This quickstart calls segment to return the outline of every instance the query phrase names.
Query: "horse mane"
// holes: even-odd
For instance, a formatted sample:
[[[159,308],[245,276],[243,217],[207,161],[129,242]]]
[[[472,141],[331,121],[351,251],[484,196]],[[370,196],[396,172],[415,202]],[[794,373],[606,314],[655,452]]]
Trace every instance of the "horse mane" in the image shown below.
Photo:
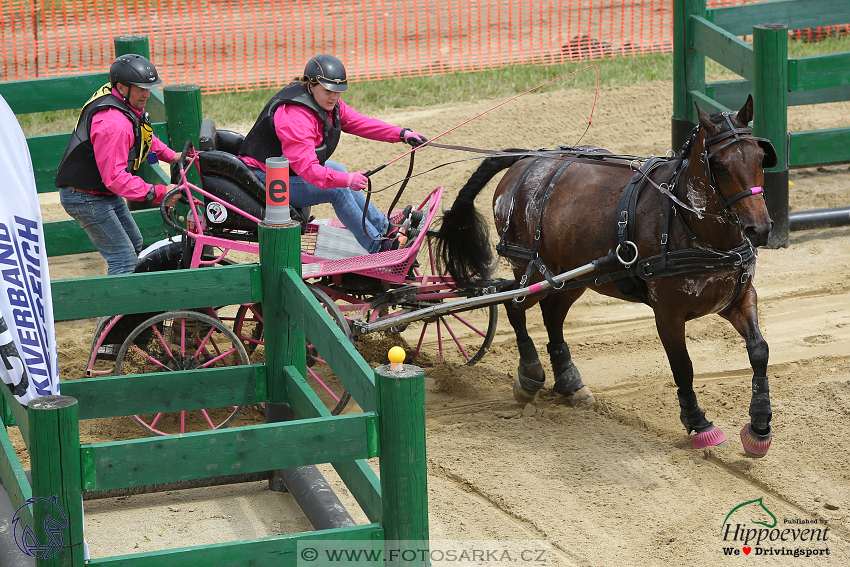
[[[695,144],[699,131],[701,125],[696,125],[692,130],[688,138],[682,146],[678,154],[680,158],[685,159],[689,156],[694,144]]]

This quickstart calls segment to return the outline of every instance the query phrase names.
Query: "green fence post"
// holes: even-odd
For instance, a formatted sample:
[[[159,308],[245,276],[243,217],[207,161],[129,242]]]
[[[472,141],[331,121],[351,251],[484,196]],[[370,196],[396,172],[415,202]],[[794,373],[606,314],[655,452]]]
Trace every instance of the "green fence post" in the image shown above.
[[[198,149],[199,132],[202,119],[202,112],[201,89],[196,85],[174,85],[163,88],[169,139],[167,144],[176,151],[181,151],[187,140],[191,140],[194,148]],[[188,181],[196,185],[200,185],[200,180],[194,167],[187,174]]]
[[[787,26],[779,24],[766,24],[753,27],[753,51],[755,67],[755,76],[753,84],[754,96],[754,110],[753,131],[755,136],[767,138],[773,143],[777,154],[777,166],[765,171],[765,180],[764,195],[766,204],[774,225],[768,240],[767,248],[788,247],[789,241],[788,135],[787,129],[788,71],[788,53]]]
[[[286,402],[284,367],[290,365],[296,367],[302,375],[306,374],[305,338],[303,332],[290,324],[290,317],[285,310],[284,281],[282,272],[284,268],[292,268],[301,274],[300,237],[300,225],[296,223],[284,225],[271,225],[264,222],[258,225],[258,235],[263,304],[262,309],[266,373],[268,384],[268,402],[281,403]]]
[[[33,516],[32,529],[42,548],[35,567],[84,566],[82,511],[82,492],[78,408],[77,400],[71,397],[51,395],[35,399],[29,403],[30,451],[32,474],[32,491],[34,502],[30,505]],[[61,528],[61,548],[55,548],[60,545],[59,537],[45,530],[46,524]]]
[[[692,48],[690,16],[706,16],[706,0],[673,0],[674,23],[673,38],[674,47],[673,111],[671,131],[672,137],[672,148],[677,152],[688,139],[692,130],[696,124],[694,120],[695,110],[690,92],[692,90],[705,91],[705,56]]]
[[[143,35],[125,35],[113,38],[114,48],[116,57],[128,54],[138,54],[150,60],[150,49],[148,36]]]
[[[429,532],[428,523],[426,452],[425,441],[425,397],[424,374],[421,368],[404,364],[402,370],[394,371],[388,365],[375,368],[375,377],[378,399],[380,450],[380,475],[383,525],[385,534],[387,565],[424,566],[430,565],[428,549]]]

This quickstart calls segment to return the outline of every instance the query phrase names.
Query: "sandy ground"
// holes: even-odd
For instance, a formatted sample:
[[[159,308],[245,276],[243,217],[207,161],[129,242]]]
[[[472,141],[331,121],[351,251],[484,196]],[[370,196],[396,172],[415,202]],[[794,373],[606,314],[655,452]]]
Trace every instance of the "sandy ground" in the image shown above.
[[[845,443],[850,432],[850,227],[792,233],[789,249],[761,250],[755,282],[759,292],[761,328],[771,348],[770,370],[775,436],[769,455],[759,461],[745,456],[737,433],[747,420],[751,371],[742,339],[718,316],[690,322],[687,329],[700,404],[731,441],[728,447],[694,451],[679,421],[675,386],[648,307],[618,302],[588,292],[576,305],[565,325],[574,360],[598,402],[583,410],[559,406],[548,387],[526,408],[515,403],[511,394],[518,356],[512,331],[503,313],[492,350],[473,368],[426,358],[427,434],[430,533],[432,540],[536,541],[551,544],[550,566],[635,566],[744,564],[752,560],[742,543],[723,540],[721,529],[728,514],[739,504],[760,498],[778,522],[777,528],[794,527],[793,520],[816,520],[829,529],[826,541],[773,542],[760,547],[830,551],[806,560],[768,554],[754,559],[765,565],[846,565],[850,559],[850,495]],[[270,493],[262,482],[244,485],[86,502],[86,536],[95,557],[308,531],[312,528],[287,494]],[[670,146],[671,83],[659,82],[601,91],[594,109],[594,91],[577,90],[524,97],[444,136],[442,142],[489,148],[594,144],[618,153],[663,155]],[[846,165],[791,172],[792,211],[850,205],[850,173]],[[434,137],[502,101],[406,109],[378,117]],[[93,328],[92,320],[57,324],[62,378],[80,378]],[[402,201],[419,202],[435,185],[446,185],[445,208],[478,162],[466,160],[416,177]],[[352,170],[372,169],[398,156],[405,148],[345,136],[336,157]],[[801,130],[850,125],[850,103],[790,109],[790,129]],[[95,254],[51,259],[52,279],[104,275],[105,263]],[[128,418],[83,422],[83,441],[94,442],[139,435]],[[417,156],[417,172],[469,155],[434,149]],[[401,178],[407,166],[403,159],[375,177],[379,186]],[[546,336],[538,311],[532,312],[530,331],[542,353]],[[749,508],[728,520],[752,527],[751,520],[771,521],[767,515]],[[65,218],[54,196],[43,199],[45,220]],[[342,486],[338,492],[358,523],[367,520]],[[477,201],[486,213],[495,183]],[[260,420],[258,412],[246,410],[239,424]],[[396,189],[374,197],[385,208]],[[218,126],[247,132],[250,122]],[[370,363],[386,363],[369,351]],[[592,126],[582,138],[593,110]],[[739,554],[725,557],[725,547]]]

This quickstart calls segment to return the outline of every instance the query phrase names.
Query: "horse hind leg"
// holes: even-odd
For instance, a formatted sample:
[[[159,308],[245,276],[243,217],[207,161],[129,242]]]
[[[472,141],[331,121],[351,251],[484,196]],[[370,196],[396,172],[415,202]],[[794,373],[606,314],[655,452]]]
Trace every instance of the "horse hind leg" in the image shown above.
[[[562,401],[568,405],[575,406],[593,403],[595,399],[591,391],[582,381],[580,372],[571,359],[569,348],[566,342],[554,343],[550,342],[547,346],[555,378],[554,391],[562,396]]]
[[[545,382],[545,372],[539,359],[536,348],[531,337],[524,340],[517,340],[520,357],[519,365],[517,371],[517,378],[514,383],[513,394],[517,402],[523,404],[530,403],[535,398],[536,394],[543,386]]]

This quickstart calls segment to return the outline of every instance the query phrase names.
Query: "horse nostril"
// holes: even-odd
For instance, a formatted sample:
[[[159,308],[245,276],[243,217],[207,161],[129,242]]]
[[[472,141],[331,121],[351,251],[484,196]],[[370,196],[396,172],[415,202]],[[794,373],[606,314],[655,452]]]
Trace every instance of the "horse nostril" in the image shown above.
[[[767,242],[769,233],[772,228],[772,224],[765,230],[755,226],[747,226],[743,231],[745,236],[753,246],[764,246]]]

